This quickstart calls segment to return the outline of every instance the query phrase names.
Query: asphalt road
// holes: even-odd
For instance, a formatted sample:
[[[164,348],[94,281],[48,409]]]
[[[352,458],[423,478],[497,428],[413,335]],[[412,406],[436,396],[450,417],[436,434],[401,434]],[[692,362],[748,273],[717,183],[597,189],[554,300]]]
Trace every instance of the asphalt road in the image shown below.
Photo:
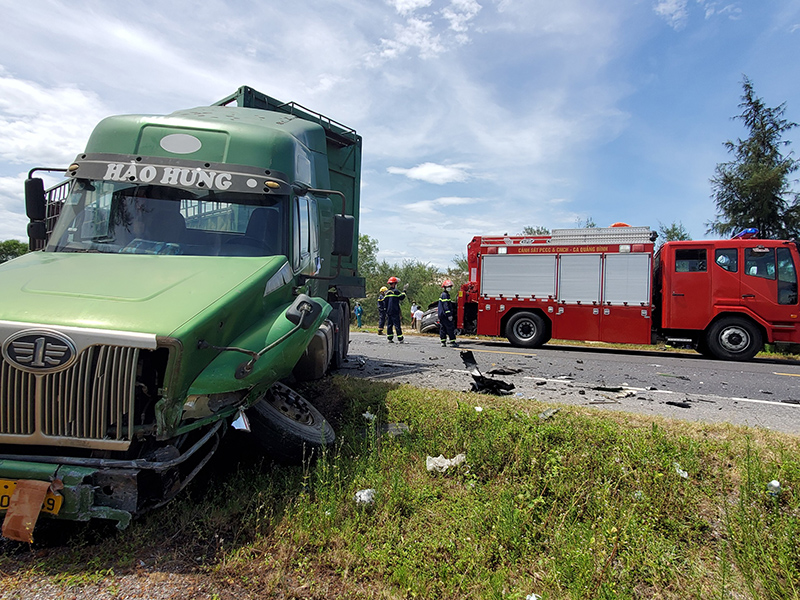
[[[698,355],[648,351],[616,350],[547,345],[532,351],[512,347],[507,342],[459,338],[460,348],[442,348],[437,336],[406,334],[406,343],[391,343],[373,333],[352,332],[348,360],[338,372],[346,375],[440,389],[470,391],[475,380],[463,361],[461,351],[470,350],[480,372],[484,377],[513,384],[512,395],[541,401],[590,406],[604,410],[617,410],[703,422],[720,422],[764,428],[792,434],[800,434],[800,362],[757,359],[747,363],[710,360]]]

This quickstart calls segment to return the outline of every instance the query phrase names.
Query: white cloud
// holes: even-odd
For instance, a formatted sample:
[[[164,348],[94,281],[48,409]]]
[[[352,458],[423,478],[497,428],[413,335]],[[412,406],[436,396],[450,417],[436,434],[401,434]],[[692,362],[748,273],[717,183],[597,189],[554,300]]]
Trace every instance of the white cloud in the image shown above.
[[[655,14],[663,18],[674,30],[679,31],[687,26],[689,19],[689,0],[656,0],[654,7]],[[739,20],[742,16],[742,10],[738,3],[727,3],[716,0],[696,0],[697,5],[702,9],[706,20],[710,19],[716,16],[725,17],[731,20]]]
[[[80,152],[94,124],[108,113],[95,94],[70,86],[45,87],[34,82],[13,78],[0,67],[0,130],[3,134],[0,138],[0,159],[13,164],[30,164],[54,166],[62,166]]]
[[[390,37],[381,37],[378,47],[365,56],[367,64],[374,67],[382,65],[384,61],[396,59],[412,51],[416,50],[421,59],[431,59],[470,41],[468,34],[471,22],[481,10],[481,5],[475,0],[450,0],[449,4],[439,10],[431,7],[432,0],[394,0],[389,2],[401,16],[405,17],[405,22],[393,24],[394,35]],[[444,28],[439,25],[439,20],[444,20],[446,24]]]
[[[475,198],[453,197],[442,197],[432,200],[426,200],[410,203],[403,206],[403,210],[411,210],[409,211],[425,214],[432,214],[436,212],[437,207],[447,207],[474,204],[481,200]]]
[[[480,11],[482,7],[479,3],[474,0],[452,0],[450,5],[442,10],[442,15],[450,24],[450,29],[457,32],[462,33],[468,31],[468,24]]]
[[[742,10],[738,3],[726,4],[717,1],[697,0],[700,5],[704,8],[705,18],[709,19],[716,15],[726,16],[731,20],[739,20],[742,16]]]
[[[404,15],[419,9],[429,7],[433,0],[391,0],[387,3],[394,7],[398,13]]]
[[[24,239],[28,220],[25,214],[23,190],[25,173],[21,173],[15,177],[0,177],[0,241],[11,239]]]
[[[658,0],[654,8],[656,14],[665,19],[670,26],[676,30],[681,30],[686,26],[688,19],[687,4],[688,0]]]
[[[403,175],[411,179],[418,180],[439,185],[456,182],[462,182],[467,180],[469,176],[467,172],[468,166],[463,164],[445,165],[427,162],[414,167],[406,169],[397,167],[389,167],[387,170],[389,173]]]
[[[392,59],[396,58],[412,49],[418,50],[420,58],[430,58],[444,51],[445,47],[442,43],[439,36],[435,31],[434,25],[429,21],[417,18],[410,18],[406,23],[395,26],[395,36],[391,39],[382,39],[379,51],[379,57],[386,59]]]

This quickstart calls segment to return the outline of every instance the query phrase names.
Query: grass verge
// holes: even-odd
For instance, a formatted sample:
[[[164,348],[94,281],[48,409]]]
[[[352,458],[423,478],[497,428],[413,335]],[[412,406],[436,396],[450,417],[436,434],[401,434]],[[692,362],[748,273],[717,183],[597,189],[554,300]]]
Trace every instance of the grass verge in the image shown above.
[[[305,391],[338,429],[337,444],[325,454],[298,467],[279,466],[250,457],[227,459],[177,501],[118,532],[79,525],[66,546],[7,549],[0,560],[5,583],[18,586],[28,578],[50,578],[74,590],[139,570],[202,574],[210,598],[532,598],[754,598],[800,598],[800,439],[767,431],[729,426],[702,425],[563,406],[548,419],[539,416],[549,406],[514,397],[496,397],[394,386],[336,376]],[[463,452],[467,461],[440,474],[426,471],[426,456],[454,457]],[[357,505],[354,494],[361,489],[376,490],[373,504]],[[405,423],[410,431],[398,436],[381,434],[388,423]],[[776,478],[783,489],[776,497],[767,493],[765,485]]]

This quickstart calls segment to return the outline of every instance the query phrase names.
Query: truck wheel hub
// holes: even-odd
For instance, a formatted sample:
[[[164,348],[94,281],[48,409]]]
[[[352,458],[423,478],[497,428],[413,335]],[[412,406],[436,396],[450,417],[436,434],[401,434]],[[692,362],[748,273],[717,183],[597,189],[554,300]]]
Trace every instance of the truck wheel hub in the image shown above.
[[[304,398],[289,388],[280,384],[276,384],[265,397],[266,401],[277,410],[287,417],[296,422],[306,425],[312,425],[314,422],[314,418],[308,404]]]
[[[749,337],[746,331],[739,328],[730,328],[723,331],[720,337],[720,342],[727,350],[734,351],[740,351],[746,348],[749,343]]]
[[[527,320],[521,320],[516,324],[515,328],[515,332],[519,338],[524,339],[529,339],[535,335],[536,329],[534,325],[531,321]]]

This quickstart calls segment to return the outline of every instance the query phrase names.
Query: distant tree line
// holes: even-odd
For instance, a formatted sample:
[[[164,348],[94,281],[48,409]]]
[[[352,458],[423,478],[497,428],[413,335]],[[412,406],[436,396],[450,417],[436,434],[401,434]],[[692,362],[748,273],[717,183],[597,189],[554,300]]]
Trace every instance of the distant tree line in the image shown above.
[[[28,252],[29,248],[28,244],[12,239],[0,242],[0,263],[3,263],[14,258],[16,258]]]
[[[410,309],[412,301],[420,305],[423,311],[431,304],[437,301],[442,291],[441,284],[444,279],[449,279],[453,282],[455,291],[463,284],[467,282],[467,260],[465,255],[455,256],[452,265],[444,270],[420,261],[404,261],[399,264],[391,264],[386,261],[378,261],[377,256],[379,249],[378,240],[362,234],[359,238],[359,272],[366,280],[366,298],[360,299],[364,312],[363,318],[366,324],[376,324],[378,319],[377,308],[377,298],[380,288],[387,285],[389,277],[397,277],[400,281],[398,289],[408,283],[407,300],[402,305],[403,310],[402,315],[404,322],[408,323],[410,319]]]

